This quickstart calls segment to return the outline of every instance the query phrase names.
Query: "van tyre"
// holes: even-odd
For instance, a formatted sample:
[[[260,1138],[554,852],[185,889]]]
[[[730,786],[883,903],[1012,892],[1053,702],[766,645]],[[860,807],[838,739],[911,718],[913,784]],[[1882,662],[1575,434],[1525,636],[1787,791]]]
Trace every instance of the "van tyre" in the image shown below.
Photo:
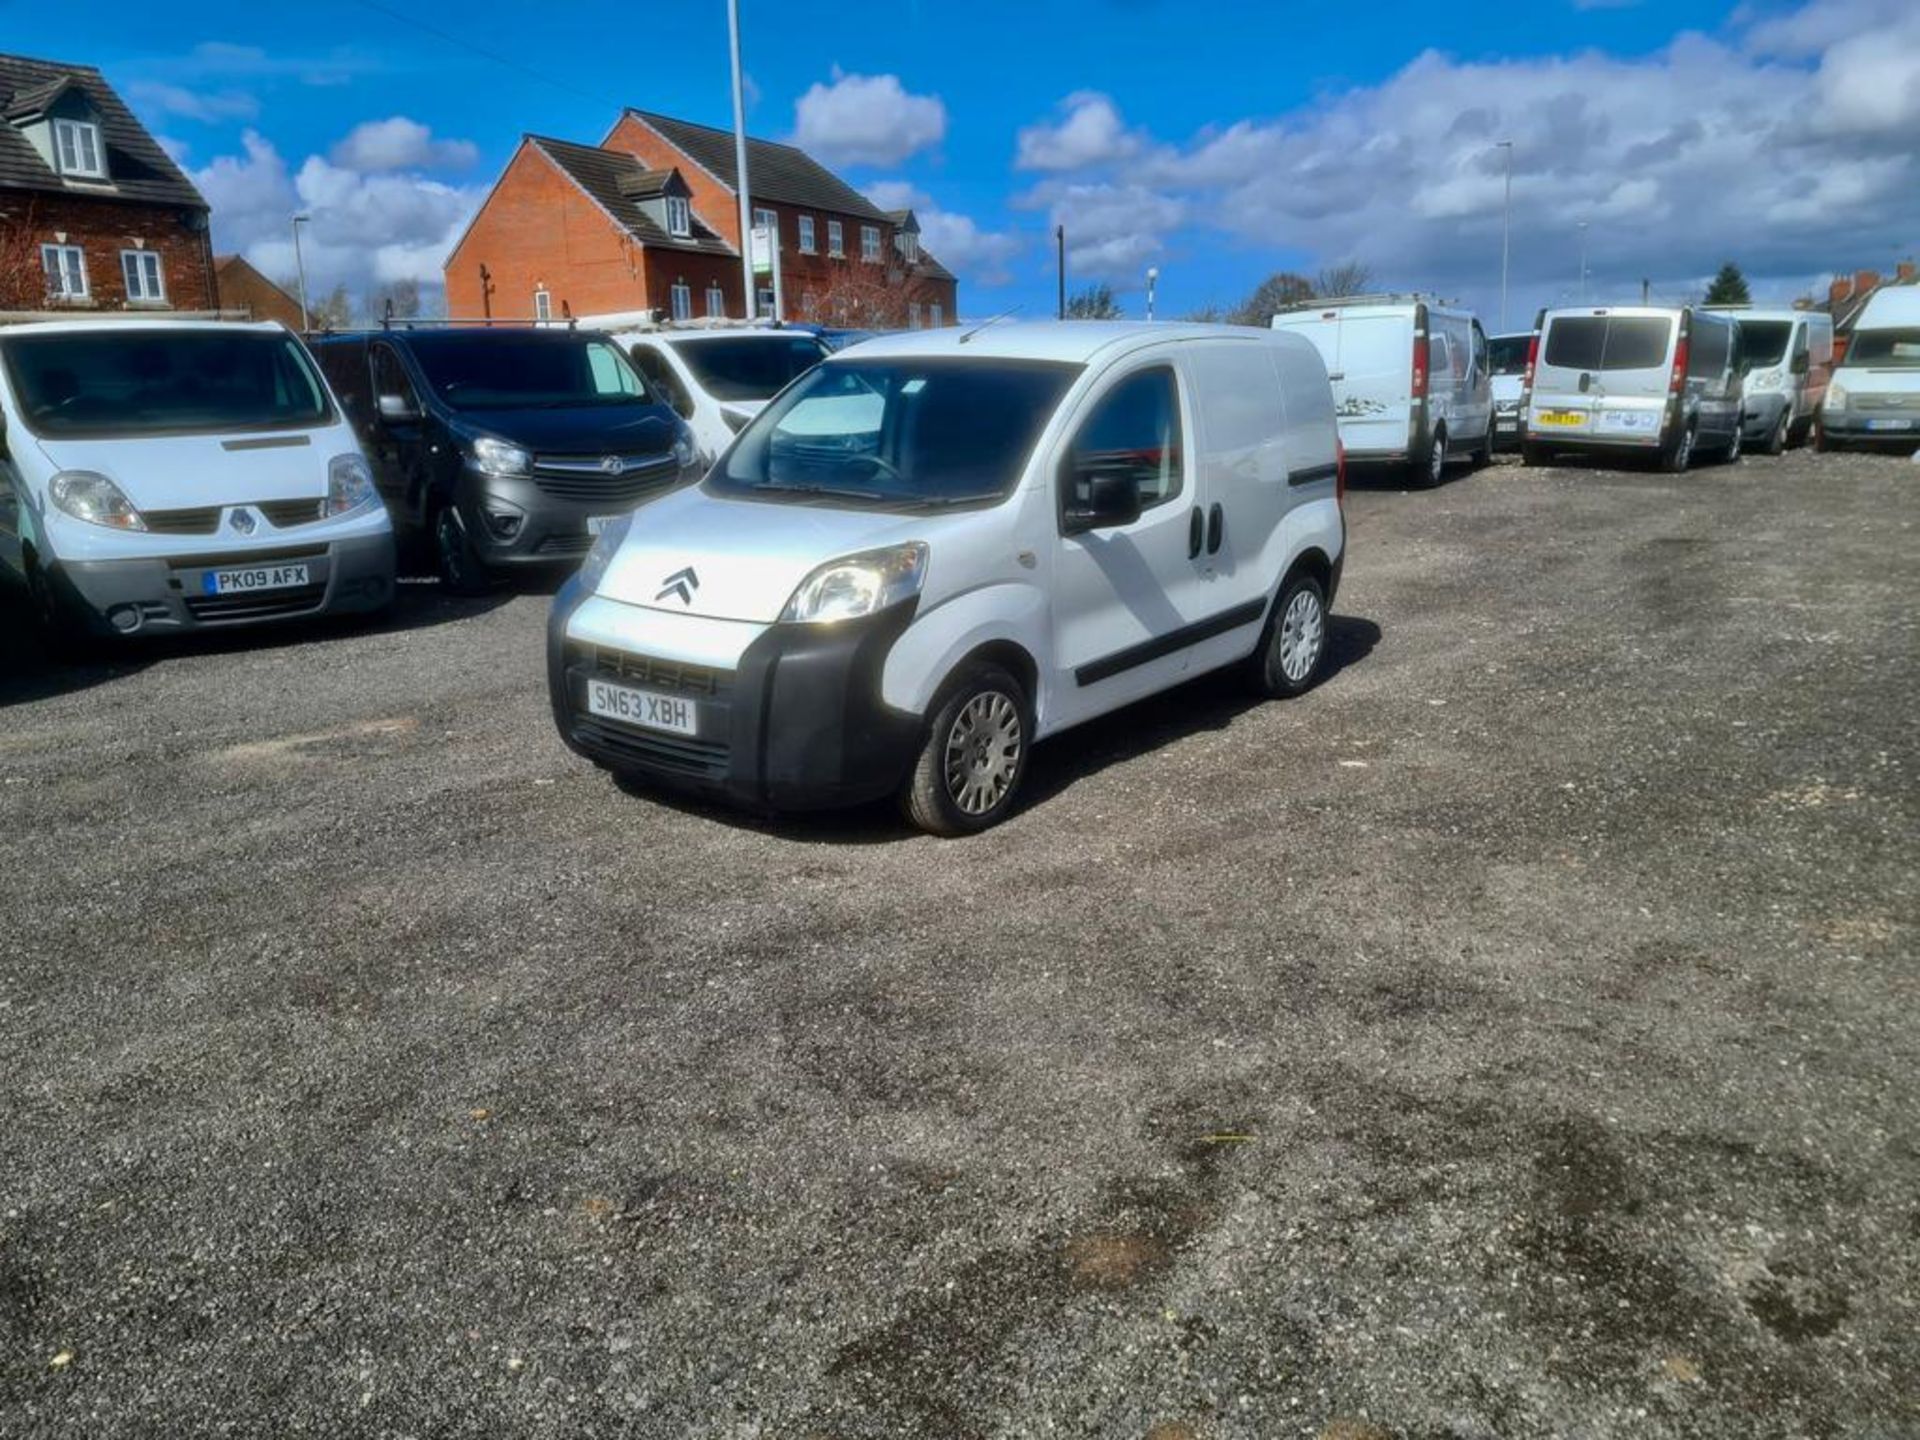
[[[1694,431],[1691,424],[1680,428],[1675,437],[1662,451],[1660,459],[1661,467],[1667,474],[1684,474],[1691,464],[1694,441]]]
[[[1738,461],[1742,452],[1744,440],[1744,426],[1736,421],[1731,438],[1717,457],[1720,463],[1732,464]]]
[[[1783,409],[1780,419],[1770,432],[1765,449],[1767,455],[1777,457],[1783,455],[1792,443],[1793,422],[1790,409]]]
[[[1446,432],[1441,429],[1435,431],[1428,453],[1424,460],[1415,467],[1413,479],[1418,486],[1429,489],[1436,488],[1443,483],[1447,458]]]
[[[1325,660],[1328,628],[1325,593],[1319,581],[1310,574],[1299,574],[1287,583],[1275,604],[1260,642],[1249,660],[1249,676],[1256,692],[1270,698],[1292,698],[1310,689],[1317,680]]]
[[[1815,452],[1823,454],[1837,452],[1840,447],[1838,443],[1830,439],[1822,424],[1816,422],[1813,431],[1813,445]]]
[[[436,513],[433,530],[434,549],[438,573],[444,587],[452,593],[470,597],[485,594],[491,587],[492,582],[469,537],[455,507],[446,504]]]
[[[1522,442],[1520,456],[1523,467],[1536,468],[1547,464],[1547,453],[1544,448],[1531,442]]]
[[[978,833],[1000,822],[1011,812],[1027,768],[1033,728],[1031,699],[1020,682],[1000,665],[982,664],[967,668],[949,686],[935,712],[901,800],[904,813],[915,826],[931,835],[954,837]]]

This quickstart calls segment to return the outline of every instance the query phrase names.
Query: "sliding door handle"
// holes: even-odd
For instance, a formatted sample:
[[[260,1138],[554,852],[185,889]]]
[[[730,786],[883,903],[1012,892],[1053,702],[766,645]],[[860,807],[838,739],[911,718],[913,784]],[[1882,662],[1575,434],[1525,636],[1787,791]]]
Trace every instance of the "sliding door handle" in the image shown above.
[[[1206,548],[1209,555],[1217,553],[1221,547],[1224,534],[1224,512],[1221,504],[1216,503],[1210,508]]]
[[[1201,509],[1197,505],[1191,510],[1189,533],[1189,558],[1197,558],[1202,550],[1204,525]]]

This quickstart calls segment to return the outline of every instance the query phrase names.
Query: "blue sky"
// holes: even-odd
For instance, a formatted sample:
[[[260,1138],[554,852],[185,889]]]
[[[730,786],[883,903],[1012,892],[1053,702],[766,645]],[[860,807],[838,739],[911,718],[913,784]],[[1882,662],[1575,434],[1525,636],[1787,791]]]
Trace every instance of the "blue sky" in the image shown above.
[[[1727,257],[1742,262],[1765,293],[1787,299],[1839,269],[1882,268],[1920,247],[1920,6],[1909,0],[1794,0],[1736,5],[1700,0],[1534,0],[1490,6],[1378,0],[1364,7],[1201,0],[981,1],[841,0],[829,10],[743,0],[753,132],[800,140],[880,199],[917,207],[931,248],[963,276],[963,313],[1052,310],[1052,224],[1068,225],[1072,285],[1106,279],[1137,314],[1145,267],[1158,265],[1162,314],[1238,300],[1265,273],[1363,260],[1382,283],[1462,297],[1498,322],[1502,139],[1515,140],[1511,319],[1579,292],[1583,242],[1589,297],[1685,293]],[[314,213],[310,269],[361,291],[382,279],[435,277],[448,243],[526,131],[597,141],[623,103],[728,124],[725,4],[717,0],[537,8],[488,0],[323,0],[297,6],[99,4],[82,39],[54,8],[0,0],[6,50],[98,64],[193,174],[215,205],[216,240],[279,274],[290,271],[285,218],[297,208]]]

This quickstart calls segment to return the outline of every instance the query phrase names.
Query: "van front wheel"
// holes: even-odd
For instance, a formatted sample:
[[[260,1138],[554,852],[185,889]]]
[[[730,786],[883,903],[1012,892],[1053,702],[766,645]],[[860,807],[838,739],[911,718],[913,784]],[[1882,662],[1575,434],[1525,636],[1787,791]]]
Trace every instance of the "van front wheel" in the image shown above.
[[[1032,731],[1032,703],[1018,680],[1000,666],[984,664],[967,669],[949,688],[936,711],[908,783],[902,793],[902,807],[908,819],[921,830],[937,836],[954,837],[977,833],[998,823],[1010,813],[1027,767]]]
[[[1314,577],[1304,573],[1293,578],[1281,592],[1260,643],[1249,660],[1250,677],[1256,692],[1271,698],[1292,698],[1310,689],[1318,677],[1326,651],[1327,619],[1324,589]]]
[[[1673,441],[1663,451],[1661,457],[1662,468],[1668,473],[1677,474],[1686,472],[1691,463],[1694,440],[1694,429],[1689,425],[1682,425]]]

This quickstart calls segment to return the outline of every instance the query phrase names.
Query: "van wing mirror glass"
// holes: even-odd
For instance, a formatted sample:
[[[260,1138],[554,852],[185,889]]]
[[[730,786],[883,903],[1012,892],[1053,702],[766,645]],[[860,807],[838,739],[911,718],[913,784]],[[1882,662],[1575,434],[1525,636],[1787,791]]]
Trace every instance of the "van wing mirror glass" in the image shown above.
[[[1138,519],[1141,512],[1138,483],[1132,473],[1097,467],[1079,466],[1071,475],[1070,501],[1065,514],[1067,533],[1124,526]]]
[[[381,394],[377,401],[378,414],[383,421],[398,423],[417,421],[420,417],[418,409],[406,397],[396,394]]]

